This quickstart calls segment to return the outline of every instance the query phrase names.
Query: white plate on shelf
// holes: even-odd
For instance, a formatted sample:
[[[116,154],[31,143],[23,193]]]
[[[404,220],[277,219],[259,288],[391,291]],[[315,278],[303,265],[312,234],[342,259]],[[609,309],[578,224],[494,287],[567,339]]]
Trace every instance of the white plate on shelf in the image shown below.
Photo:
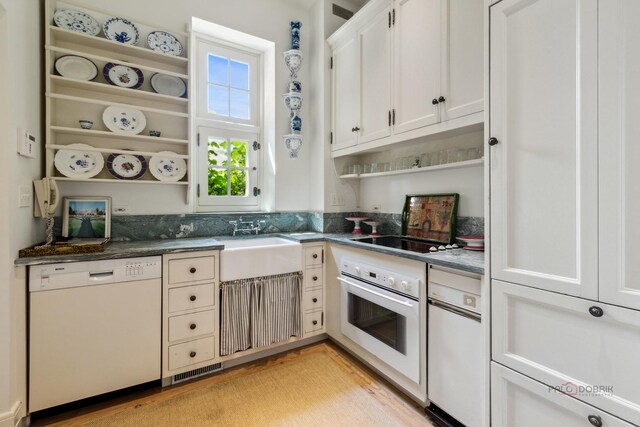
[[[171,34],[163,31],[154,31],[148,34],[147,40],[148,46],[153,50],[157,52],[178,56],[182,55],[183,47],[179,40]]]
[[[81,179],[87,179],[96,176],[104,168],[104,158],[100,152],[84,151],[83,148],[93,148],[89,145],[85,144],[76,143],[74,144],[69,144],[66,149],[62,149],[57,151],[54,158],[54,164],[57,170],[63,175],[70,178]]]
[[[103,32],[107,39],[121,43],[131,45],[137,45],[140,37],[137,27],[131,22],[125,19],[116,17],[112,17],[103,24]]]
[[[98,35],[100,31],[100,25],[94,18],[86,13],[77,10],[69,9],[63,9],[55,11],[53,19],[55,24],[61,28],[94,36]]]
[[[103,76],[108,83],[121,87],[135,89],[139,88],[144,83],[144,76],[141,70],[137,68],[116,64],[109,62],[103,67]]]
[[[163,151],[152,157],[149,162],[149,169],[151,173],[157,180],[167,182],[176,182],[183,178],[187,170],[186,163],[184,159],[173,157],[164,157],[167,155],[177,155],[176,153],[168,151]]]
[[[182,79],[174,76],[157,73],[150,78],[150,84],[153,90],[157,93],[170,96],[181,97],[186,93],[186,85]]]
[[[58,58],[55,62],[55,69],[62,77],[79,80],[88,81],[92,80],[98,75],[98,68],[93,62],[86,58],[73,55],[67,55]]]
[[[121,134],[136,135],[143,131],[146,125],[146,118],[141,111],[133,108],[117,106],[110,106],[105,109],[103,113],[103,122],[108,129],[115,133]]]
[[[107,166],[109,173],[117,179],[134,180],[143,176],[147,169],[147,163],[144,157],[140,155],[126,154],[121,154],[111,153],[107,159]]]

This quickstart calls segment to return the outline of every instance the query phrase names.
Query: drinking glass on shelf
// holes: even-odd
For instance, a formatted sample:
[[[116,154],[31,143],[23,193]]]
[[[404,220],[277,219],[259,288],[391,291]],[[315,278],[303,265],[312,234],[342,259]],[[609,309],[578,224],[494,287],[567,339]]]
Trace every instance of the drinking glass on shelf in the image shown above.
[[[456,162],[457,156],[457,150],[452,148],[450,148],[446,150],[446,162],[447,164]]]
[[[388,172],[392,170],[392,167],[390,162],[385,162],[383,165],[383,170],[384,172]]]
[[[462,162],[468,160],[468,154],[466,149],[457,149],[456,152],[456,162]]]
[[[371,164],[364,164],[363,167],[363,173],[366,174],[371,173]]]
[[[379,163],[372,163],[371,166],[371,173],[376,173],[380,171],[379,168]]]
[[[422,153],[420,156],[420,167],[427,167],[431,166],[431,154],[429,153]]]
[[[467,150],[468,155],[468,159],[471,160],[478,159],[482,157],[482,147],[472,147]]]

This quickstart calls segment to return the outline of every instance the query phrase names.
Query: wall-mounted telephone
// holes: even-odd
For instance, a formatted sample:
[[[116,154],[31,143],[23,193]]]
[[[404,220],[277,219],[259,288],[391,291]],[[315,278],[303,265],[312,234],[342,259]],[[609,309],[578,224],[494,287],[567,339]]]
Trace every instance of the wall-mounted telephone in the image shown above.
[[[37,203],[34,206],[34,216],[39,217],[48,218],[54,214],[59,201],[59,190],[54,178],[42,178],[44,179],[34,181],[35,194]]]

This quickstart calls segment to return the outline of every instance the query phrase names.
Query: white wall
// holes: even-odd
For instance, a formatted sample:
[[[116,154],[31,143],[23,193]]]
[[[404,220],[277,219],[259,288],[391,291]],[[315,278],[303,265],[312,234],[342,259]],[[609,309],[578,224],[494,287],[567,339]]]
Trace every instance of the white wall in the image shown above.
[[[70,0],[78,5],[92,9],[99,9],[144,23],[152,23],[162,29],[184,32],[192,16],[272,41],[276,42],[276,128],[276,186],[275,209],[285,211],[309,209],[310,176],[311,148],[317,142],[309,135],[310,117],[307,103],[314,84],[309,72],[309,39],[313,26],[307,2],[280,0],[242,0],[226,1],[192,0],[169,3],[152,0],[113,0],[99,3],[94,0]],[[107,184],[62,183],[61,188],[63,195],[104,195],[113,197],[113,206],[128,206],[131,214],[191,213],[191,207],[185,204],[185,190],[171,186],[154,186]],[[282,60],[282,53],[290,48],[290,24],[291,19],[302,21],[301,46],[305,59],[297,78],[302,82],[304,98],[302,113],[304,142],[298,159],[291,159],[281,141],[281,135],[289,133],[288,114],[280,96],[288,90],[288,72]]]
[[[15,282],[13,263],[19,249],[33,244],[43,239],[44,226],[40,220],[33,220],[32,207],[17,208],[18,186],[32,187],[32,180],[38,178],[41,172],[41,161],[40,150],[36,148],[37,159],[32,160],[19,157],[16,153],[17,127],[28,129],[41,141],[41,101],[43,96],[40,71],[41,57],[41,34],[39,16],[39,1],[0,0],[0,237],[0,330],[0,426],[13,425],[13,412],[23,397],[25,377],[24,367],[25,357],[23,343],[25,283]]]

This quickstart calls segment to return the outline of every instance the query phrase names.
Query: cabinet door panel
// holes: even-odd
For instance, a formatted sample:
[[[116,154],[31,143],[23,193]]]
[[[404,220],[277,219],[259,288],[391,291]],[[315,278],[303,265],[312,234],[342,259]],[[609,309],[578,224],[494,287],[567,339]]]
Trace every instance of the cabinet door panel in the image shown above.
[[[432,99],[440,97],[440,0],[401,0],[396,3],[395,12],[396,18],[394,40],[394,106],[396,118],[394,130],[396,134],[433,124],[439,121],[437,106],[432,105]]]
[[[491,191],[492,271],[495,278],[563,293],[594,299],[598,298],[598,232],[597,87],[597,0],[505,0],[491,7],[491,48],[490,133],[500,142],[491,148]]]
[[[640,3],[636,0],[601,0],[599,12],[599,40],[600,46],[599,67],[600,73],[599,86],[600,108],[599,113],[600,205],[600,299],[610,303],[640,309],[640,187],[640,143],[640,80],[637,75],[640,70],[640,27],[637,21],[640,16]]]
[[[492,280],[492,359],[551,386],[563,386],[578,399],[640,425],[640,371],[637,366],[640,352],[640,312],[583,299]],[[611,387],[601,391],[591,392],[587,389],[577,390],[581,386],[600,386]],[[602,317],[596,317],[589,312],[594,305],[602,310]]]
[[[359,37],[361,53],[361,113],[359,142],[362,143],[390,136],[391,132],[390,116],[391,106],[391,30],[389,26],[390,9],[387,8],[374,17],[359,33]]]
[[[597,416],[601,421],[603,427],[631,427],[631,425],[602,411],[561,393],[553,391],[546,385],[533,380],[494,362],[491,367],[492,399],[492,427],[560,427],[581,426],[588,427],[592,425],[589,420],[588,416]]]
[[[440,105],[442,122],[482,111],[484,107],[484,69],[483,0],[474,0],[462,2],[457,0],[442,0],[442,53],[441,68],[442,82],[441,95],[445,97],[445,102]]]
[[[359,54],[358,41],[354,34],[346,37],[344,41],[333,50],[333,71],[332,94],[333,112],[332,116],[333,130],[333,142],[332,149],[336,150],[352,146],[357,143],[357,133],[351,130],[359,124],[359,110],[360,94],[359,71]]]

